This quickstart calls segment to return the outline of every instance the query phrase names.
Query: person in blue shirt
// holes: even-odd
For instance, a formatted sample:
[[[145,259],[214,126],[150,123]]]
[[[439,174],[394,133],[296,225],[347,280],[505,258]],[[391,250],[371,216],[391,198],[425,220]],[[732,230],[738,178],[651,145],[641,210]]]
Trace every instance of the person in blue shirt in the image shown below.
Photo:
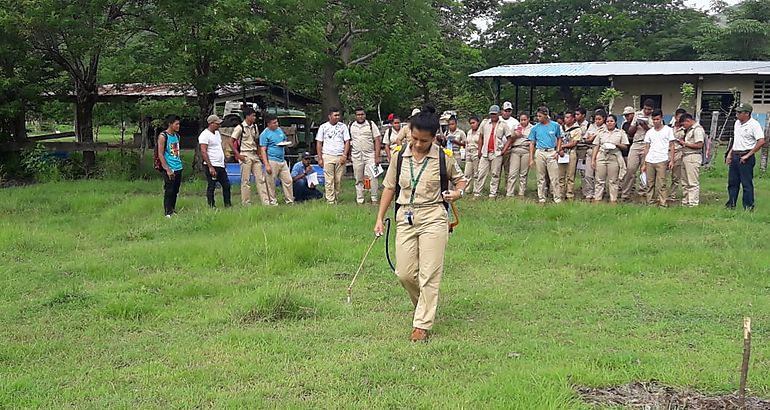
[[[532,128],[528,138],[530,142],[530,168],[535,164],[537,172],[538,199],[540,203],[546,203],[546,177],[550,182],[550,191],[553,197],[555,203],[561,203],[561,198],[560,187],[558,183],[559,174],[557,158],[566,155],[562,149],[561,128],[558,123],[550,120],[548,107],[540,107],[537,112],[538,124]]]
[[[305,152],[302,157],[301,161],[294,164],[291,174],[293,181],[293,189],[295,202],[301,202],[309,200],[315,200],[323,198],[324,194],[317,189],[316,185],[311,185],[308,181],[307,176],[316,173],[312,166],[312,161],[313,157],[309,152]]]
[[[172,214],[176,214],[176,203],[182,180],[182,174],[183,166],[180,154],[180,139],[178,134],[180,127],[180,117],[175,115],[169,115],[165,119],[166,130],[161,133],[158,137],[158,143],[156,147],[161,167],[159,170],[163,176],[164,182],[164,209],[166,218],[171,218]]]
[[[260,135],[260,141],[261,153],[264,164],[266,173],[265,180],[270,205],[277,206],[276,187],[274,182],[276,177],[280,179],[282,183],[285,202],[290,205],[294,202],[294,198],[292,180],[288,165],[285,160],[285,146],[287,139],[286,135],[279,126],[277,117],[270,115],[266,115],[266,127]]]

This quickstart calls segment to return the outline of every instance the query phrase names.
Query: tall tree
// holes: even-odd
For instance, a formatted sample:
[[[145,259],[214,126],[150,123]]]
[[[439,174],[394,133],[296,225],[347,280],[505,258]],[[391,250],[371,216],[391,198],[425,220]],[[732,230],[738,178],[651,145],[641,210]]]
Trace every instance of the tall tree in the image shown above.
[[[695,39],[695,46],[702,54],[704,59],[747,60],[764,60],[770,58],[770,0],[747,0],[731,7],[720,6],[724,9],[718,16],[719,24],[702,24],[701,29],[701,36]]]
[[[103,56],[122,44],[136,30],[129,22],[145,5],[142,0],[19,0],[19,19],[25,30],[31,45],[48,60],[62,68],[70,77],[76,102],[76,134],[79,142],[93,142],[93,110],[97,100],[98,86],[97,80],[100,61]],[[88,168],[95,164],[95,152],[84,152],[84,162]]]

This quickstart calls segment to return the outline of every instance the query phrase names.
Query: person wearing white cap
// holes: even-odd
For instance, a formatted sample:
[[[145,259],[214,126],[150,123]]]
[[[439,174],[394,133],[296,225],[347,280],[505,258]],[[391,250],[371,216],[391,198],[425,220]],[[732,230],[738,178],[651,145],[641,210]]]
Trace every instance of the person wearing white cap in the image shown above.
[[[489,198],[497,198],[500,178],[500,172],[503,158],[502,154],[505,142],[510,133],[507,124],[499,119],[500,107],[496,105],[492,105],[489,110],[490,119],[485,119],[480,126],[479,151],[480,164],[474,189],[474,197],[480,196],[486,181],[487,176],[491,173]]]
[[[214,194],[218,182],[222,187],[224,207],[231,207],[231,188],[225,167],[225,158],[224,151],[222,147],[222,138],[219,131],[220,125],[223,121],[216,115],[210,115],[207,119],[207,128],[202,131],[198,139],[205,168],[206,179],[208,183],[207,190],[207,200],[210,207],[215,208],[215,203]]]
[[[517,129],[520,124],[513,112],[513,104],[509,101],[505,101],[502,106],[501,119],[507,125],[509,130],[511,133],[505,138],[511,138],[513,131]],[[511,151],[505,152],[504,150],[503,155],[503,160],[501,168],[500,177],[501,181],[508,181],[511,179],[509,170],[511,159]]]
[[[410,123],[408,120],[401,128],[396,138],[396,145],[399,146],[405,144],[409,144],[411,141],[411,130]],[[410,119],[415,116],[419,114],[422,110],[416,108],[411,111]]]

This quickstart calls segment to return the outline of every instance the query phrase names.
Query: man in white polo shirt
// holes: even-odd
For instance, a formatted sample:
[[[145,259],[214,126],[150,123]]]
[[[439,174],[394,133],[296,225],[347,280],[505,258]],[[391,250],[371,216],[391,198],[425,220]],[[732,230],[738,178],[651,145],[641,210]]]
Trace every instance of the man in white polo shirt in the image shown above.
[[[325,185],[325,196],[328,204],[335,204],[340,200],[342,178],[345,172],[346,162],[350,148],[350,136],[348,127],[340,121],[341,117],[341,111],[337,108],[330,108],[328,115],[328,122],[322,124],[318,131],[316,138],[317,143],[318,163],[324,169]]]
[[[663,112],[659,109],[652,111],[652,128],[646,131],[644,138],[644,161],[641,168],[642,173],[646,173],[647,183],[647,203],[653,205],[656,201],[660,207],[667,207],[667,191],[666,187],[667,171],[673,164],[673,156],[674,152],[673,143],[675,139],[672,129],[663,123]]]
[[[751,116],[754,107],[747,103],[742,103],[736,109],[737,120],[734,127],[734,139],[731,149],[727,152],[726,161],[729,167],[728,189],[729,199],[725,206],[729,209],[735,209],[740,188],[743,187],[743,206],[745,210],[753,211],[754,203],[753,170],[756,162],[755,155],[765,144],[764,134],[761,126],[758,121]]]
[[[221,184],[223,195],[223,200],[225,207],[231,207],[231,187],[225,167],[225,157],[222,145],[222,138],[219,131],[220,125],[223,121],[216,115],[210,115],[207,119],[207,128],[202,131],[198,139],[205,168],[205,175],[208,183],[207,190],[207,199],[208,203],[211,208],[216,208],[214,196],[217,183]]]

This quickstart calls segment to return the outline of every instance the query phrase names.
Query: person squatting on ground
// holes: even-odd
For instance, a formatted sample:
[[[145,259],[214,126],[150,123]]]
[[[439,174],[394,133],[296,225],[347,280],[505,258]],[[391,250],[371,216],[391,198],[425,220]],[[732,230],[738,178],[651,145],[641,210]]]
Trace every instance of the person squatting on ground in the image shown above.
[[[406,289],[415,308],[412,326],[411,340],[417,342],[426,341],[433,326],[438,302],[439,288],[443,271],[444,255],[449,233],[447,204],[455,201],[464,196],[466,181],[459,165],[449,152],[443,150],[435,144],[436,135],[440,127],[439,118],[431,108],[427,107],[411,119],[411,142],[396,148],[398,158],[393,166],[389,167],[383,183],[384,189],[374,230],[375,235],[382,235],[384,231],[384,220],[392,200],[396,200],[396,273],[402,285]],[[446,186],[451,182],[456,189],[442,191],[442,170],[445,174]]]

